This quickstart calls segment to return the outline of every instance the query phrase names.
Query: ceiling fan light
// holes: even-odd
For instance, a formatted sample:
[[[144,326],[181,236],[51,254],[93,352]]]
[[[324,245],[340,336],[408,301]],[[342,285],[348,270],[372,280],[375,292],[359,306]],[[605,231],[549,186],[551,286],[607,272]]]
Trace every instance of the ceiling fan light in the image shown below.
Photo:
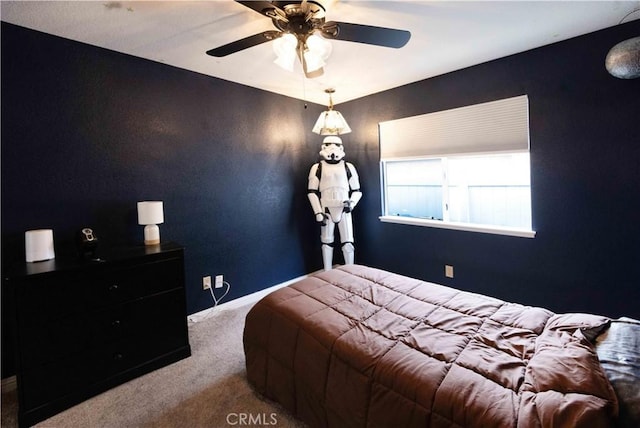
[[[277,57],[274,63],[288,71],[293,71],[296,55],[297,39],[295,35],[288,33],[286,33],[273,41],[273,49]]]
[[[294,71],[295,55],[282,55],[277,57],[274,61],[275,64],[288,71],[292,72]]]
[[[306,50],[304,53],[304,58],[306,66],[306,72],[310,73],[319,69],[323,67],[325,63],[322,57],[314,52],[310,50]]]
[[[324,60],[328,59],[332,51],[332,44],[321,36],[315,33],[313,33],[307,38],[306,43],[307,48],[312,52],[320,57]]]
[[[284,51],[291,51],[295,52],[296,47],[298,42],[297,38],[294,34],[290,33],[285,33],[280,37],[276,38],[273,42],[273,49],[277,55]]]

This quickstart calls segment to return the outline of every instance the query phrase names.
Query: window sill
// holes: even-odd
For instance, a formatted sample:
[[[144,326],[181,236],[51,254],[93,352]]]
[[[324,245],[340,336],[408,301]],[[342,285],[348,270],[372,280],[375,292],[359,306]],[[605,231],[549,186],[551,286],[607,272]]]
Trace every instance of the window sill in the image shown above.
[[[464,223],[445,222],[437,220],[433,220],[410,217],[394,216],[379,216],[380,221],[384,222],[410,225],[431,227],[455,230],[476,232],[503,235],[527,238],[534,238],[537,232],[530,230],[513,228],[491,225],[480,225]]]

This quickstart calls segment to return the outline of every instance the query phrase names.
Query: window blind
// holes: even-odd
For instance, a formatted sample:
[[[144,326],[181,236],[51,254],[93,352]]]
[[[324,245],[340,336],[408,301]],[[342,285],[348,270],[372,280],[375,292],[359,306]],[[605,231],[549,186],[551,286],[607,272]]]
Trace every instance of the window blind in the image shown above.
[[[529,128],[528,97],[523,95],[515,97],[394,120],[379,123],[379,132],[381,160],[417,157],[442,156],[446,155],[514,151],[529,151]]]

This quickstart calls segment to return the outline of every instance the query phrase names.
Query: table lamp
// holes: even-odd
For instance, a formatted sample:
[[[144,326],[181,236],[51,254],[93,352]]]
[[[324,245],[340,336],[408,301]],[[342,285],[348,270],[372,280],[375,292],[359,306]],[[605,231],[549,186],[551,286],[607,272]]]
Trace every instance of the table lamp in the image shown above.
[[[160,237],[159,228],[157,225],[164,222],[163,209],[163,201],[143,201],[137,203],[138,219],[138,225],[145,225],[144,232],[144,241],[145,245],[158,245],[160,242]]]

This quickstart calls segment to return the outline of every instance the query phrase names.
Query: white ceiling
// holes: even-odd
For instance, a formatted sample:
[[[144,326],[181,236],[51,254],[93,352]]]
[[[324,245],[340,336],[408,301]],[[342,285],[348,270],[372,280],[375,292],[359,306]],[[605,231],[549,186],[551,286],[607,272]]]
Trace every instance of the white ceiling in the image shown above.
[[[405,47],[396,49],[332,40],[333,50],[321,77],[314,79],[304,79],[299,64],[294,72],[286,71],[273,64],[274,56],[271,41],[219,59],[205,54],[207,50],[263,31],[275,29],[270,19],[232,0],[204,1],[103,1],[2,1],[0,12],[3,21],[227,80],[320,104],[327,104],[326,88],[335,88],[334,101],[339,103],[580,35],[640,18],[640,1],[393,1],[319,0],[326,8],[326,19],[409,30],[413,36]]]

